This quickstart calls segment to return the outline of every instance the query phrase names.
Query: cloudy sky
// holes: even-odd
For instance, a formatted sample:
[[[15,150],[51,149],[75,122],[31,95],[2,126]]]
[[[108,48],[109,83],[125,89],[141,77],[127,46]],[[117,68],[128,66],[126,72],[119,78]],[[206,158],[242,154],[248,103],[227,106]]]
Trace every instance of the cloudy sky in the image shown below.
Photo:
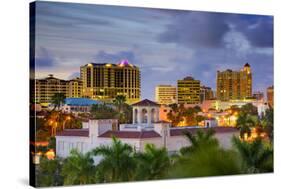
[[[189,76],[199,79],[203,85],[209,86],[216,90],[216,71],[228,69],[238,70],[248,61],[253,71],[253,91],[265,91],[266,87],[273,84],[273,17],[269,16],[215,13],[205,12],[121,7],[117,6],[109,6],[62,3],[37,2],[36,9],[36,57],[36,78],[44,77],[51,73],[59,78],[68,79],[79,76],[80,66],[91,62],[107,62],[116,63],[123,59],[127,59],[133,64],[139,67],[141,71],[142,98],[154,99],[154,87],[159,84],[171,84],[175,85],[177,80]]]

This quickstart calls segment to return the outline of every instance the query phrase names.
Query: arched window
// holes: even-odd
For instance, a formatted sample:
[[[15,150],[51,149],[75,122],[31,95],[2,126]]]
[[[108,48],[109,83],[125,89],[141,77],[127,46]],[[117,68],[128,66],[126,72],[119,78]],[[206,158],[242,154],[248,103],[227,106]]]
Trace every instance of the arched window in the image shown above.
[[[141,114],[142,112],[141,119],[142,117],[141,122],[143,123],[147,123],[148,116],[147,113],[148,113],[146,109],[142,109],[142,110]]]
[[[136,108],[134,111],[134,123],[138,123],[138,110]]]
[[[151,123],[157,122],[156,121],[156,112],[154,108],[152,109],[151,110]]]

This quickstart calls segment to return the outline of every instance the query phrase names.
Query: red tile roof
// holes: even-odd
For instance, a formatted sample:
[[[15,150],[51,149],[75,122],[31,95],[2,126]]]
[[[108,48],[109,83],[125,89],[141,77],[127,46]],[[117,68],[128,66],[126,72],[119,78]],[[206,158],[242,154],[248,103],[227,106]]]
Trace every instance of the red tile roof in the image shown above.
[[[74,136],[85,137],[89,137],[89,129],[65,129],[65,130],[56,134],[56,136]]]
[[[144,138],[150,138],[161,137],[157,132],[153,131],[108,131],[98,136],[101,137],[106,138],[110,138],[114,136],[114,137],[121,138],[135,138],[139,139]]]
[[[136,103],[132,104],[132,106],[161,106],[155,102],[152,101],[147,99],[145,99]]]
[[[205,131],[210,128],[180,128],[178,129],[171,129],[170,132],[170,136],[177,136],[184,135],[184,133],[188,131],[192,133],[193,134],[194,134],[200,129],[204,131]],[[215,133],[231,133],[238,132],[238,129],[234,127],[213,127],[211,128],[215,130]]]

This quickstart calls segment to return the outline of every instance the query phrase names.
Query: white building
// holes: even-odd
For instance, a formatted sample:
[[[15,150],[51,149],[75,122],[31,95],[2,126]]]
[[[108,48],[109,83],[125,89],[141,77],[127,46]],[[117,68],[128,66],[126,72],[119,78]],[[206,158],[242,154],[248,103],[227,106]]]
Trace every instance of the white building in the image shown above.
[[[170,122],[159,121],[159,105],[154,102],[148,100],[144,100],[133,105],[133,114],[134,124],[121,124],[118,130],[117,127],[117,120],[110,119],[100,120],[88,120],[88,122],[83,122],[83,129],[67,129],[62,132],[57,134],[56,139],[56,152],[57,156],[65,158],[65,157],[69,156],[71,150],[75,148],[79,151],[84,153],[102,145],[110,145],[112,141],[113,136],[120,139],[122,142],[130,145],[138,151],[143,151],[146,144],[151,143],[155,144],[156,147],[166,147],[169,152],[176,152],[181,148],[190,144],[184,135],[186,131],[193,133],[197,132],[199,128],[195,127],[191,128],[189,127],[171,128]],[[239,131],[235,128],[229,127],[213,127],[216,132],[215,137],[217,137],[222,147],[227,148],[231,147],[231,139],[233,135],[238,135]],[[95,157],[95,162],[99,162],[99,157]],[[203,131],[207,129],[207,127],[201,127]]]

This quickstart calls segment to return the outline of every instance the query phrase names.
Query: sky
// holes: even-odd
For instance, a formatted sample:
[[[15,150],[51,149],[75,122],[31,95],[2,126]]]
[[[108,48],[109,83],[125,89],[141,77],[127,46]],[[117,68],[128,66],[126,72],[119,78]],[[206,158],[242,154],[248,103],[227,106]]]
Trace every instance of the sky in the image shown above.
[[[273,16],[242,14],[235,14],[179,10],[110,6],[87,4],[44,2],[36,2],[35,50],[35,60],[36,78],[41,78],[51,74],[62,79],[70,79],[79,76],[80,66],[91,62],[100,63],[117,63],[123,59],[127,59],[131,63],[139,67],[141,72],[141,98],[154,100],[154,90],[156,85],[163,84],[169,84],[176,85],[177,81],[187,76],[191,76],[201,81],[202,85],[209,86],[216,90],[216,76],[217,70],[222,71],[226,69],[239,70],[248,62],[251,66],[253,74],[253,91],[260,91],[265,92],[267,87],[273,84]]]

